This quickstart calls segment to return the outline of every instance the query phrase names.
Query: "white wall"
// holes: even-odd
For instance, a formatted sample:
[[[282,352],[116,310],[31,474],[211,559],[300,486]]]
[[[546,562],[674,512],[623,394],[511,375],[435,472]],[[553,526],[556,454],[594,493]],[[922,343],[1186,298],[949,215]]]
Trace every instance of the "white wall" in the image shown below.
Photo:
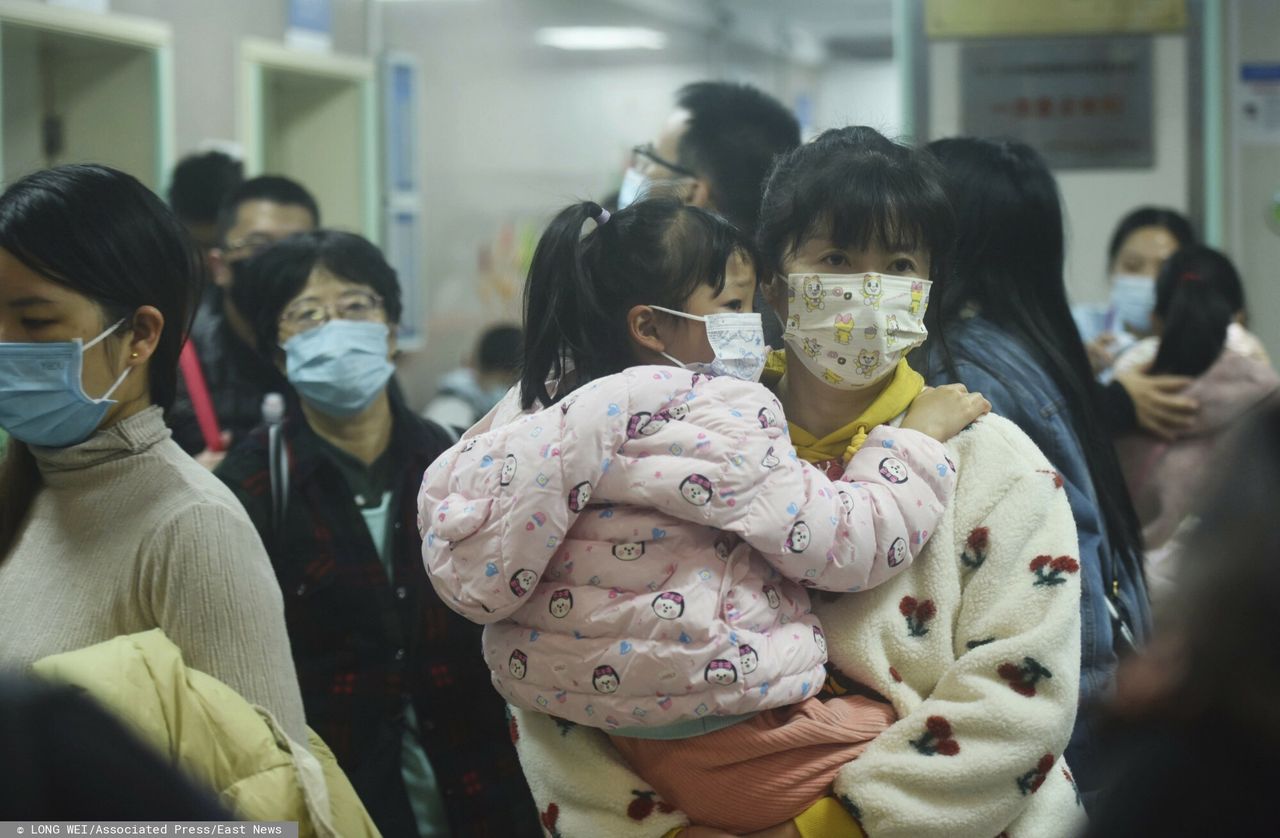
[[[414,55],[422,67],[421,135],[424,167],[425,225],[424,267],[428,293],[427,350],[405,361],[401,375],[412,403],[425,401],[439,375],[462,360],[483,325],[500,320],[519,320],[523,278],[508,261],[503,286],[481,271],[481,251],[504,248],[504,226],[528,252],[545,221],[556,211],[575,200],[599,198],[616,189],[632,146],[653,138],[672,106],[674,92],[684,83],[721,76],[754,83],[791,103],[800,91],[811,91],[807,73],[746,50],[726,48],[694,34],[671,31],[672,44],[662,52],[608,55],[567,53],[534,46],[531,36],[539,24],[658,24],[637,19],[636,12],[600,3],[587,6],[566,0],[487,0],[471,3],[409,3],[384,5],[386,47]]]
[[[1280,144],[1243,144],[1236,132],[1237,112],[1241,104],[1234,95],[1241,63],[1280,63],[1280,5],[1272,0],[1234,0],[1224,5],[1228,16],[1223,30],[1228,41],[1223,72],[1227,105],[1225,133],[1226,153],[1225,247],[1239,268],[1245,285],[1250,314],[1250,326],[1264,342],[1273,358],[1280,358],[1280,223],[1273,230],[1265,221],[1273,201],[1280,200]]]
[[[903,116],[901,110],[901,83],[899,73],[892,59],[879,60],[846,60],[831,62],[823,67],[818,77],[815,125],[817,131],[851,125],[867,125],[890,137],[897,137],[903,133]]]
[[[1129,210],[1147,203],[1189,211],[1189,168],[1186,40],[1182,35],[1154,36],[1153,64],[1154,108],[1154,167],[1144,169],[1066,170],[1056,173],[1063,198],[1067,231],[1066,282],[1072,301],[1102,300],[1107,296],[1106,249],[1113,227]],[[935,42],[929,45],[930,140],[961,134],[960,42]]]

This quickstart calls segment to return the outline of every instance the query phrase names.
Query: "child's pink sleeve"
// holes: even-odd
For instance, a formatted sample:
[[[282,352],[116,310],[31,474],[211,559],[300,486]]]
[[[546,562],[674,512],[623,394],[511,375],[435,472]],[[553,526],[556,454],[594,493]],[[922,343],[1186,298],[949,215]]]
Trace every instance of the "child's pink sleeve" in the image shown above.
[[[775,398],[763,386],[717,377],[697,383],[678,411],[682,421],[667,421],[649,435],[634,435],[623,444],[618,461],[620,468],[607,476],[600,490],[615,499],[659,509],[680,518],[735,533],[755,547],[781,573],[803,585],[836,591],[856,591],[876,586],[903,570],[920,550],[940,520],[954,490],[955,472],[941,443],[914,431],[882,426],[874,429],[839,481],[800,459],[787,437],[785,416]]]
[[[423,539],[422,554],[429,577],[443,601],[460,614],[478,623],[491,623],[510,616],[528,600],[574,521],[590,500],[593,488],[610,464],[610,455],[622,440],[626,389],[604,378],[553,407],[522,417],[504,426],[464,438],[427,468],[418,497],[418,527]]]

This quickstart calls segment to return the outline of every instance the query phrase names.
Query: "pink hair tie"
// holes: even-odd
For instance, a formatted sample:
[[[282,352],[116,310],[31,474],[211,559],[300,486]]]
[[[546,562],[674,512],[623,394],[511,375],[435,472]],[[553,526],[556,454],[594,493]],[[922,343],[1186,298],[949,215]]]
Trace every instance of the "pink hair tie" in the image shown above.
[[[1179,276],[1180,281],[1201,281],[1202,277],[1199,273],[1187,271],[1183,273]]]

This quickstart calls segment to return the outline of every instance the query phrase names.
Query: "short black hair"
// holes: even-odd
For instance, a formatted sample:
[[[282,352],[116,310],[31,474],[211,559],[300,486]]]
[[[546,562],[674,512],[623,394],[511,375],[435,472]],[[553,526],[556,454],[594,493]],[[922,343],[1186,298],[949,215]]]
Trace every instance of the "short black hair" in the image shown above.
[[[523,331],[518,325],[502,324],[488,328],[482,335],[478,343],[477,354],[477,364],[481,373],[496,372],[514,373],[520,368],[523,336]]]
[[[308,190],[296,181],[277,175],[262,175],[243,182],[228,195],[221,206],[218,217],[218,240],[224,240],[227,232],[235,224],[236,214],[241,205],[252,200],[263,200],[286,206],[301,206],[309,212],[316,227],[321,225],[321,214],[316,200]]]
[[[766,184],[756,241],[771,270],[781,275],[786,259],[810,238],[828,232],[837,246],[865,248],[874,243],[887,250],[924,250],[930,254],[930,278],[936,283],[946,277],[955,234],[955,221],[944,185],[944,176],[936,161],[920,151],[890,140],[870,127],[853,126],[829,130],[778,160]]]
[[[698,82],[684,87],[677,93],[677,105],[690,112],[688,127],[678,143],[678,164],[707,177],[711,185],[711,198],[718,212],[750,235],[756,228],[764,183],[776,157],[800,146],[800,128],[798,120],[782,103],[752,86],[725,82]]]
[[[1174,209],[1151,206],[1142,206],[1126,214],[1117,225],[1111,237],[1108,249],[1108,263],[1113,262],[1127,239],[1134,231],[1146,227],[1157,227],[1165,229],[1175,238],[1180,248],[1196,242],[1196,237],[1190,220]]]
[[[279,319],[286,306],[302,291],[315,267],[322,267],[342,280],[366,286],[382,298],[389,326],[398,323],[402,313],[401,291],[395,270],[389,265],[377,247],[359,235],[331,230],[318,230],[294,234],[266,248],[248,261],[243,276],[231,287],[233,300],[240,311],[249,313],[258,352],[268,358],[273,357],[278,344]]]
[[[211,151],[186,156],[175,166],[168,192],[168,203],[177,217],[185,223],[213,224],[219,220],[219,212],[225,200],[243,181],[243,167],[240,161],[222,152]]]

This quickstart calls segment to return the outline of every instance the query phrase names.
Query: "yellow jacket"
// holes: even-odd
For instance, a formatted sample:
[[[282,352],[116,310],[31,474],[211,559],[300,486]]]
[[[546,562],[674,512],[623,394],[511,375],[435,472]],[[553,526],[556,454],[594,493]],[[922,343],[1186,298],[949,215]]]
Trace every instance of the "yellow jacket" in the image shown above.
[[[222,682],[184,665],[180,651],[159,629],[112,639],[97,645],[44,658],[33,665],[33,672],[49,680],[79,686],[192,778],[217,791],[223,804],[245,820],[299,822],[299,835],[323,838],[351,838],[380,835],[333,755],[316,734],[309,730],[309,751],[290,740],[268,712],[252,705]]]

